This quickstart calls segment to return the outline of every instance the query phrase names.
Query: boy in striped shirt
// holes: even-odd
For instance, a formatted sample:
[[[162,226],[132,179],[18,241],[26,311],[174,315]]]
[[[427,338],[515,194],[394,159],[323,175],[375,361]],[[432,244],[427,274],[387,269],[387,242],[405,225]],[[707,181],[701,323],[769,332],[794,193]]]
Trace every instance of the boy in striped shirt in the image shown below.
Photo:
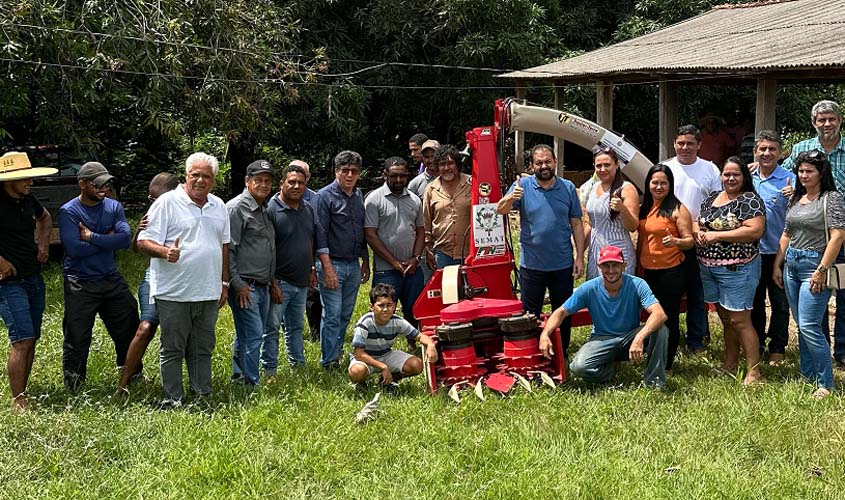
[[[416,356],[392,348],[395,338],[401,335],[420,342],[425,347],[425,354],[431,363],[436,362],[438,356],[433,340],[428,335],[421,335],[419,331],[403,318],[395,315],[396,303],[396,293],[394,287],[388,284],[380,283],[373,286],[370,292],[371,311],[362,316],[357,322],[352,341],[353,352],[348,371],[350,379],[353,383],[364,383],[374,371],[380,371],[382,384],[388,386],[402,378],[421,374],[423,367],[422,360]]]

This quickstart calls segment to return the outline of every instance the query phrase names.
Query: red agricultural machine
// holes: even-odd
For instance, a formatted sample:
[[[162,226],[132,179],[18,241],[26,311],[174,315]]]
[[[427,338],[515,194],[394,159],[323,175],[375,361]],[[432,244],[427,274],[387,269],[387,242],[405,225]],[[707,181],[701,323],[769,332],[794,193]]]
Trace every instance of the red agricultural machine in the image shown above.
[[[437,344],[439,359],[435,364],[426,363],[425,374],[429,390],[434,394],[439,387],[449,387],[452,398],[458,400],[457,388],[472,384],[480,398],[483,384],[500,393],[505,393],[517,382],[530,390],[530,379],[539,379],[552,387],[566,380],[566,364],[558,330],[552,337],[555,356],[550,360],[543,357],[539,350],[539,335],[545,318],[536,318],[524,312],[511,276],[515,268],[514,253],[509,241],[506,218],[496,213],[496,205],[502,196],[503,153],[506,136],[514,131],[534,132],[561,138],[589,149],[601,143],[616,149],[627,177],[641,188],[651,162],[623,138],[588,120],[563,112],[507,99],[495,101],[494,125],[475,128],[466,133],[467,146],[472,158],[472,223],[464,240],[463,264],[436,270],[414,305],[414,314],[420,323],[422,334],[432,336]],[[588,312],[582,311],[573,316],[573,327],[591,323]]]

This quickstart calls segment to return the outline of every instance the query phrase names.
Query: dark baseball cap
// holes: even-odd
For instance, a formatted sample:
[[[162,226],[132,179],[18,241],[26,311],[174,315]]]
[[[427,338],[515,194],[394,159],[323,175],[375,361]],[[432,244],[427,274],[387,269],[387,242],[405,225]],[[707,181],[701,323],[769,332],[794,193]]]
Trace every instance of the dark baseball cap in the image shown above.
[[[112,181],[114,178],[102,164],[98,162],[87,162],[79,169],[77,177],[79,179],[88,181],[100,186]]]
[[[247,166],[246,173],[247,177],[251,177],[259,174],[266,173],[273,175],[273,171],[272,166],[269,161],[265,160],[256,160]]]

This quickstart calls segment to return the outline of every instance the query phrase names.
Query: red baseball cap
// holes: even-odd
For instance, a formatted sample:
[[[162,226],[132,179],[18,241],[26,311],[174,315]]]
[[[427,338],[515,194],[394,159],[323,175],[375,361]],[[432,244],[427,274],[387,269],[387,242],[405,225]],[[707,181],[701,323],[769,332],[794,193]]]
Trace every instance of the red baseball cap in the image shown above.
[[[611,245],[607,245],[600,250],[599,254],[598,263],[599,265],[608,262],[613,262],[624,263],[624,259],[623,254],[621,249],[615,246]]]

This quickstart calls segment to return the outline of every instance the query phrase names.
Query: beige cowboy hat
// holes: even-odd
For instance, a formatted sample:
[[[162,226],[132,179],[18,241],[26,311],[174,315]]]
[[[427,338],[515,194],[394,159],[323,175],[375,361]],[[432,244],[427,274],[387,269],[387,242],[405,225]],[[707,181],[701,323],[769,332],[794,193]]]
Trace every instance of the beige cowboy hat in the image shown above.
[[[44,167],[40,168],[33,168],[26,153],[20,152],[9,152],[0,157],[0,182],[18,180],[37,177],[52,175],[59,171],[55,168]]]

